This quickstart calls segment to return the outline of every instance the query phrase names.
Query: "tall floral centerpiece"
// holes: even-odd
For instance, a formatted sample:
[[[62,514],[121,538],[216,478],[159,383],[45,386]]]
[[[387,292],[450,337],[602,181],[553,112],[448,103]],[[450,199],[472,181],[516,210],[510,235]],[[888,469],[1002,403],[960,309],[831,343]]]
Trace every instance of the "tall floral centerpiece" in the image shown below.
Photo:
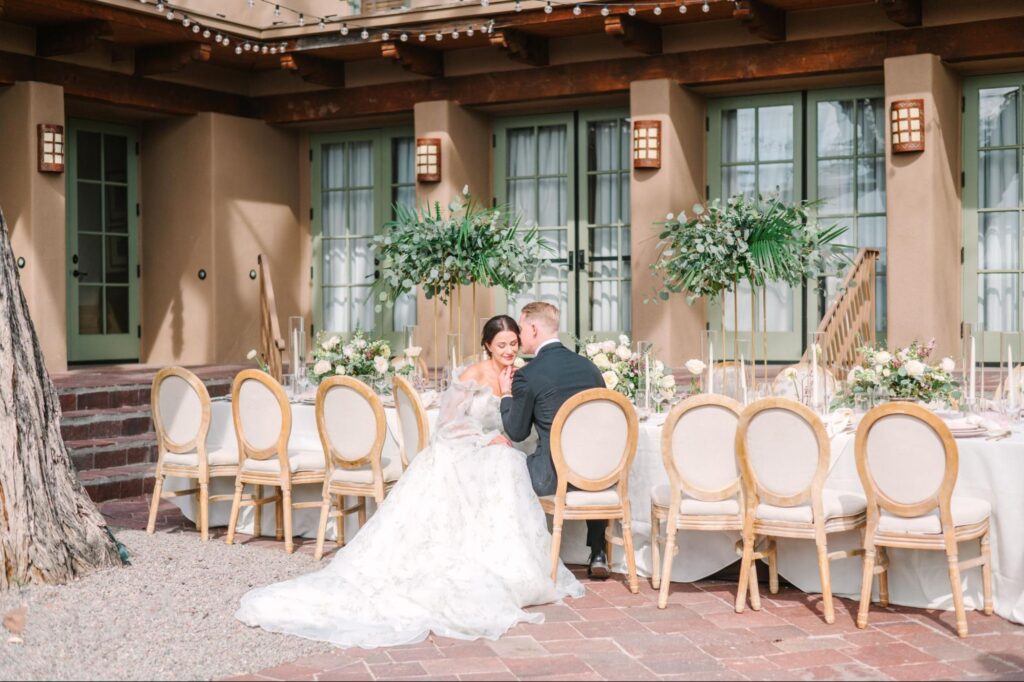
[[[827,275],[847,261],[845,247],[835,242],[847,229],[840,226],[821,226],[812,217],[813,202],[786,203],[777,196],[755,196],[735,195],[723,203],[717,199],[707,205],[695,204],[692,216],[668,214],[661,226],[658,258],[652,267],[662,284],[657,297],[666,301],[673,293],[686,293],[689,304],[702,297],[722,302],[722,338],[725,336],[725,293],[736,292],[741,282],[751,286],[751,330],[757,330],[757,289],[761,292],[762,322],[767,316],[767,285],[778,282],[797,287],[804,279]],[[733,296],[733,329],[739,329],[738,296]],[[767,358],[767,329],[762,327],[762,354]],[[734,355],[738,355],[738,341],[734,333]]]
[[[858,403],[868,404],[888,400],[912,400],[927,404],[934,403],[955,406],[961,398],[960,384],[953,376],[955,361],[947,356],[937,363],[928,362],[936,344],[933,340],[925,346],[916,341],[909,346],[892,351],[883,348],[863,347],[858,350],[862,358],[862,363],[851,369],[846,378],[846,385],[835,401],[835,405],[852,407]]]
[[[535,227],[522,228],[520,215],[504,207],[487,207],[476,202],[465,187],[461,197],[452,201],[444,212],[439,203],[416,209],[395,205],[395,219],[385,225],[385,232],[374,239],[374,246],[380,265],[381,276],[376,282],[378,310],[393,305],[400,296],[418,286],[422,288],[426,297],[434,301],[434,329],[435,355],[439,349],[437,323],[437,303],[452,304],[460,312],[461,287],[472,285],[475,305],[476,285],[503,289],[510,294],[520,293],[532,282],[534,274],[542,261],[542,252],[549,248]],[[457,334],[461,337],[461,314],[456,314]]]

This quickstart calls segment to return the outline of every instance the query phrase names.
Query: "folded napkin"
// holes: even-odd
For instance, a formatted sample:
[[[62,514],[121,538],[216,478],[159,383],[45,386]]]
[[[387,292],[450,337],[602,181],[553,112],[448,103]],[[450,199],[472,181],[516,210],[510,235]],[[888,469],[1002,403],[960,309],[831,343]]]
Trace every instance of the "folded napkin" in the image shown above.
[[[978,427],[985,429],[987,437],[995,437],[1008,435],[1012,432],[1008,424],[998,415],[992,415],[989,417],[982,415],[970,415],[963,420],[968,425],[967,428]]]
[[[830,414],[826,426],[826,430],[831,437],[850,429],[854,424],[854,414],[852,409],[848,408],[839,408]]]

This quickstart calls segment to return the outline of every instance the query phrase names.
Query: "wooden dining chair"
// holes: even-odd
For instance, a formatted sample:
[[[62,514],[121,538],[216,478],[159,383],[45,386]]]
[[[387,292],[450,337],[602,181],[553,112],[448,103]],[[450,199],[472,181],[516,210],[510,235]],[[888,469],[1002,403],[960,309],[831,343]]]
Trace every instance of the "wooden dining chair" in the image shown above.
[[[825,484],[830,462],[830,442],[824,426],[816,413],[802,404],[783,398],[765,398],[752,403],[741,413],[736,435],[736,448],[744,490],[744,511],[742,537],[742,553],[736,611],[744,611],[748,584],[754,611],[760,609],[755,560],[767,559],[771,568],[776,559],[775,539],[779,537],[814,540],[816,544],[825,620],[832,624],[835,619],[830,577],[830,560],[863,554],[863,549],[828,552],[827,534],[857,529],[865,524],[866,501],[862,494],[826,489]],[[756,540],[759,536],[765,539],[764,550],[758,550]],[[777,579],[772,576],[770,591],[777,592]]]
[[[552,580],[557,579],[563,523],[567,520],[597,520],[620,521],[622,538],[615,538],[610,524],[606,532],[606,541],[623,546],[628,569],[628,587],[634,594],[639,590],[631,529],[631,517],[628,489],[629,470],[637,451],[638,421],[635,409],[623,395],[605,388],[593,388],[577,394],[564,403],[556,415],[551,429],[551,452],[557,479],[556,494],[539,498],[544,511],[553,516],[551,560]]]
[[[247,369],[236,375],[232,388],[232,410],[240,460],[226,541],[232,545],[241,506],[254,506],[254,537],[261,536],[262,505],[275,503],[276,539],[284,539],[287,553],[293,553],[292,514],[294,509],[320,507],[320,501],[294,503],[291,497],[294,485],[321,484],[325,481],[325,459],[323,451],[289,449],[292,420],[290,405],[283,387],[267,373],[257,369]],[[263,497],[263,486],[277,489],[275,496]],[[242,493],[246,483],[255,486],[254,494]]]
[[[741,531],[743,527],[741,482],[735,451],[737,422],[743,406],[734,399],[714,394],[696,396],[678,404],[668,416],[662,430],[662,457],[670,483],[656,486],[651,491],[651,511],[652,587],[660,590],[658,608],[667,607],[673,560],[676,552],[676,535],[678,530],[715,531]],[[662,521],[666,522],[664,566],[660,558],[660,530]]]
[[[233,477],[237,475],[239,464],[238,451],[230,449],[207,450],[206,442],[211,418],[211,404],[207,388],[195,374],[181,367],[169,367],[159,371],[153,379],[151,394],[152,417],[157,438],[158,458],[147,529],[147,533],[154,534],[157,513],[161,499],[192,495],[196,496],[197,522],[203,542],[209,539],[209,502],[232,499],[231,495],[209,496],[210,479],[216,477]],[[197,487],[175,491],[163,492],[164,479],[169,476],[186,478],[197,482]]]
[[[372,497],[378,505],[402,473],[401,458],[381,458],[387,431],[385,413],[379,397],[363,382],[347,376],[336,376],[323,381],[318,388],[316,403],[316,421],[326,459],[327,475],[324,481],[315,555],[317,561],[322,557],[328,519],[336,518],[337,545],[345,545],[344,519],[348,514],[357,513],[360,528],[365,523],[367,516],[367,498]],[[357,497],[357,503],[349,508],[345,506],[345,496]]]
[[[398,440],[403,471],[407,468],[414,457],[428,446],[430,436],[429,431],[429,422],[426,411],[418,393],[408,380],[396,375],[393,380],[393,394],[399,426]]]
[[[958,475],[959,458],[957,445],[946,424],[938,417],[921,406],[903,402],[894,402],[875,407],[864,416],[857,430],[855,448],[857,468],[867,499],[867,521],[864,538],[865,555],[857,627],[864,628],[867,624],[874,576],[879,575],[879,598],[883,606],[888,606],[887,547],[945,551],[959,637],[968,635],[960,571],[981,566],[985,615],[993,613],[991,557],[989,537],[991,506],[987,500],[953,495]],[[958,560],[958,544],[975,539],[980,541],[980,556],[966,561]]]

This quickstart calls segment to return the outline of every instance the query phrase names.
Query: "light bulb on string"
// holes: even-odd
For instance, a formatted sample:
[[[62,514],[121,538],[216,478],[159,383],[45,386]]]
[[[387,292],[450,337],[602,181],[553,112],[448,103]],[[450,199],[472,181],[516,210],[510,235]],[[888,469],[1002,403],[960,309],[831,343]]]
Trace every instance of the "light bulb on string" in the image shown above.
[[[173,10],[169,10],[166,15],[167,20],[174,20],[175,18],[175,13]]]
[[[223,39],[222,43],[224,47],[228,47],[230,44],[230,38],[226,35]]]
[[[684,1],[679,7],[679,13],[684,14],[687,12],[687,7]]]
[[[381,35],[381,39],[385,41],[389,41],[390,35],[388,31],[384,31]]]
[[[522,6],[520,0],[516,0],[515,4],[514,5],[514,11],[517,12],[521,12],[522,10]]]
[[[606,5],[602,7],[600,11],[601,15],[606,17],[609,16],[610,12],[609,7]]]
[[[439,42],[443,40],[443,33],[439,32],[435,34],[435,40]]]
[[[368,30],[364,28],[361,32],[360,36],[363,40],[367,40],[369,38],[369,34]]]
[[[653,12],[656,16],[660,16],[662,13],[662,9],[660,5],[658,5],[654,7]]]
[[[214,39],[217,44],[223,43],[222,42],[223,38],[221,34],[220,33],[216,34],[216,35]]]
[[[190,19],[186,16],[182,21],[182,25],[187,28],[188,27],[189,27],[191,23]]]
[[[702,6],[702,11],[707,14],[710,10],[710,6],[708,0],[704,0],[704,2]]]
[[[300,13],[298,19],[298,23],[300,27],[304,27],[305,23],[305,18],[303,13]]]
[[[490,3],[490,0],[480,0],[480,3],[482,7],[488,7]]]
[[[466,30],[466,34],[468,37],[472,37],[474,35],[475,31],[473,27],[472,26],[468,26]]]
[[[452,32],[452,38],[454,39],[458,39],[459,37],[459,33],[457,29],[454,29]]]
[[[246,42],[243,47],[246,52],[251,51],[252,49],[252,45],[248,42]]]
[[[342,36],[347,36],[349,32],[349,28],[347,27],[347,23],[343,23],[340,29],[340,32]]]
[[[579,5],[575,5],[572,11],[575,16],[580,16],[582,12],[582,11]]]
[[[241,46],[236,46],[234,52],[239,55],[242,53],[242,49]]]
[[[546,5],[545,3],[544,11],[546,14],[550,14],[553,12],[553,8],[551,4],[550,0],[547,0]]]
[[[320,18],[318,24],[318,26],[321,31],[325,29],[326,27],[326,23],[324,18]]]
[[[266,54],[270,51],[269,50],[268,46],[264,45],[261,50],[262,54]]]
[[[198,24],[193,24],[192,31],[196,34],[200,33],[202,27]]]
[[[207,39],[209,39],[211,35],[211,33],[209,29],[205,29],[203,32],[203,37]]]
[[[422,42],[426,41],[426,36],[424,33],[420,33],[418,37],[418,39],[421,43]]]
[[[161,13],[163,12],[164,8],[164,6],[162,2],[158,2],[155,7],[155,11]]]
[[[406,33],[402,33],[400,36],[400,41],[403,42],[407,42],[408,38],[408,36]]]
[[[277,53],[277,47],[275,46],[271,46],[269,49],[270,54],[272,54],[272,55]]]
[[[279,47],[279,51],[282,53],[286,52],[287,47],[287,43],[286,42],[282,42]]]

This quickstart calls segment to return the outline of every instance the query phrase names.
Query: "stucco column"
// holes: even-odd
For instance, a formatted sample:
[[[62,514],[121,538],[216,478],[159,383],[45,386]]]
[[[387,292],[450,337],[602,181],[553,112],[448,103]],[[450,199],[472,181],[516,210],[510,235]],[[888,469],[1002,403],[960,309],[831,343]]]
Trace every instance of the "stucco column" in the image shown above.
[[[894,99],[924,99],[925,151],[916,153],[892,154],[891,144],[887,144],[887,162],[888,338],[890,346],[903,346],[916,339],[925,342],[935,337],[938,355],[956,355],[959,345],[959,327],[961,320],[962,271],[959,254],[962,243],[960,171],[961,167],[960,120],[960,81],[934,54],[921,54],[884,60],[886,112]]]
[[[8,222],[15,258],[25,258],[25,267],[20,270],[20,280],[43,351],[47,368],[52,373],[67,370],[67,296],[65,174],[38,172],[37,126],[41,123],[65,125],[63,87],[35,82],[20,82],[8,88],[0,88],[0,128],[4,135],[0,150],[0,205]]]
[[[437,138],[441,140],[441,182],[417,184],[417,200],[420,207],[439,201],[444,212],[454,197],[461,197],[462,189],[467,186],[473,197],[486,205],[490,203],[491,129],[486,117],[465,109],[455,102],[449,101],[418,102],[414,107],[416,138]],[[416,343],[423,347],[426,360],[430,366],[444,365],[450,315],[447,307],[438,304],[435,316],[435,302],[427,299],[421,291],[418,301]],[[491,292],[481,289],[477,290],[477,308],[473,311],[471,287],[464,287],[461,293],[461,321],[463,336],[463,353],[470,354],[478,352],[479,318],[494,314],[494,298]],[[434,330],[435,318],[442,355],[434,354]]]
[[[668,213],[691,212],[694,204],[703,201],[706,174],[704,125],[706,113],[704,100],[667,79],[632,82],[630,92],[631,118],[660,120],[662,127],[662,165],[660,169],[634,169],[631,178],[632,317],[634,338],[652,341],[659,357],[670,366],[679,367],[690,357],[698,357],[701,337],[707,320],[706,303],[702,300],[688,306],[685,294],[674,295],[667,301],[645,303],[645,299],[655,299],[659,281],[649,267],[657,258],[660,226],[654,223],[663,221]]]

